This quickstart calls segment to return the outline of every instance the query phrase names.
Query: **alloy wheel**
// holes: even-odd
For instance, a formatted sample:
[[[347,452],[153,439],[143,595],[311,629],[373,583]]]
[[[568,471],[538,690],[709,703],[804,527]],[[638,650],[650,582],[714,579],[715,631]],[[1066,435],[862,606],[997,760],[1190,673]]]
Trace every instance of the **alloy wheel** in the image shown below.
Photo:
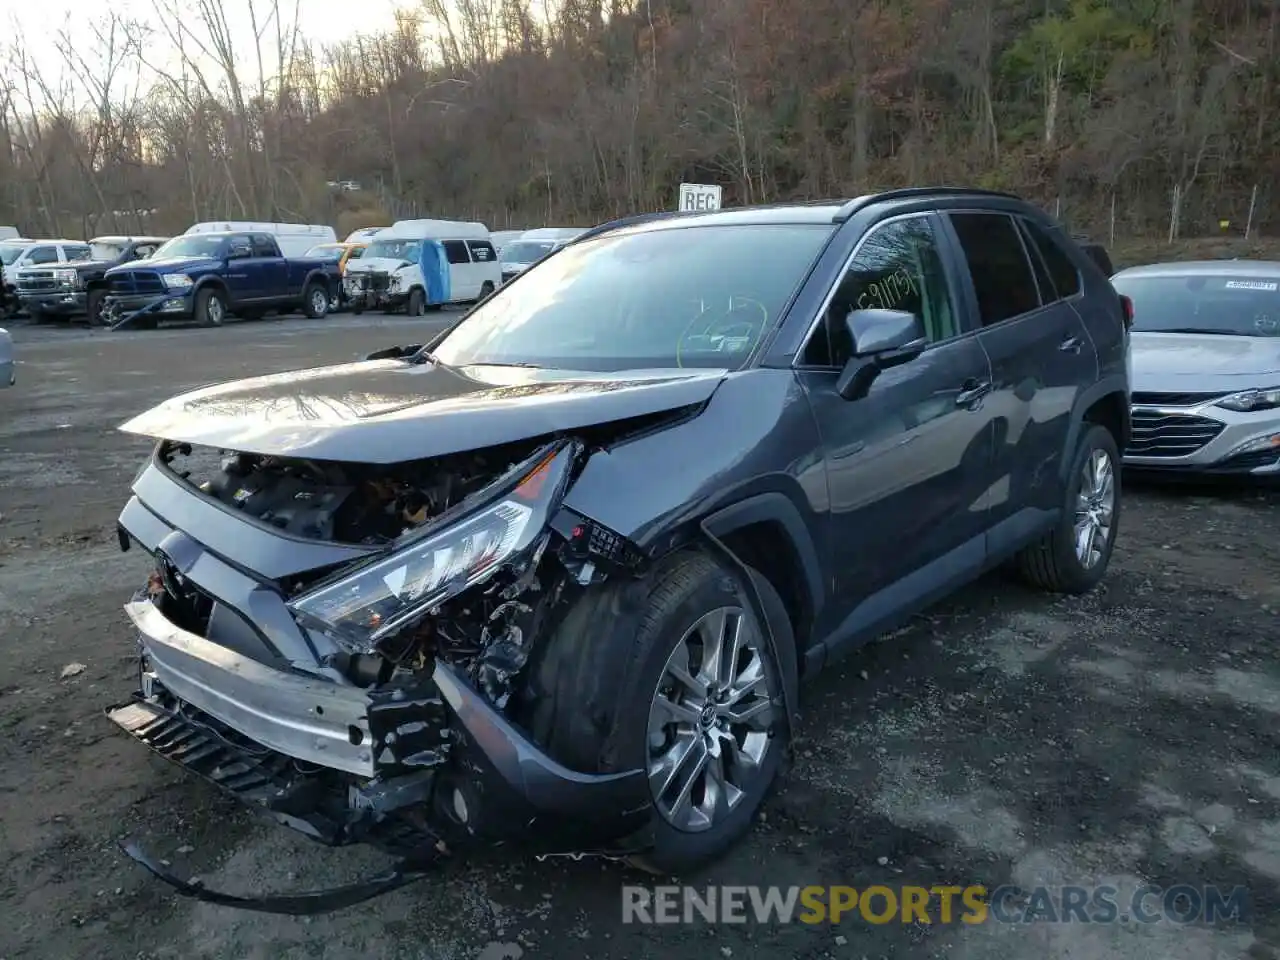
[[[740,607],[722,607],[705,614],[685,633],[667,661],[651,702],[648,726],[648,777],[657,810],[673,827],[690,833],[707,830],[735,809],[759,779],[767,752],[773,748],[771,732],[779,689],[777,677],[764,653],[764,639],[753,618]]]
[[[1083,567],[1090,570],[1101,560],[1108,544],[1114,517],[1115,497],[1115,484],[1114,469],[1110,455],[1104,449],[1094,449],[1085,461],[1076,506],[1074,527],[1076,556]]]

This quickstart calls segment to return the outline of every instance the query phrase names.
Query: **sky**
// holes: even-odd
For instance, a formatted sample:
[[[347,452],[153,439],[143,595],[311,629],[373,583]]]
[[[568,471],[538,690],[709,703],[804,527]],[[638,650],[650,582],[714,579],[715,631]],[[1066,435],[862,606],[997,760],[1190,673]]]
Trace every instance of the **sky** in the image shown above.
[[[158,37],[163,37],[156,0],[110,0],[106,4],[93,0],[0,0],[0,75],[12,80],[15,70],[11,52],[15,44],[21,47],[47,77],[65,73],[65,66],[57,47],[57,34],[66,26],[74,42],[83,48],[86,61],[94,63],[92,25],[111,11],[124,18],[156,25]],[[359,33],[378,33],[392,28],[396,9],[413,10],[418,5],[409,0],[302,0],[296,3],[298,24],[304,36],[317,44],[333,44]],[[249,15],[250,1],[255,3],[260,21],[270,8],[270,0],[221,0],[235,43],[246,61],[242,79],[256,79],[253,51],[253,32]],[[176,0],[178,7],[188,13],[184,21],[203,39],[196,0]],[[147,51],[148,58],[170,68],[177,54],[153,47]],[[294,16],[295,0],[279,0],[286,26]],[[264,51],[273,44],[274,32],[272,28],[264,39]],[[173,0],[159,0],[159,6],[168,6]]]

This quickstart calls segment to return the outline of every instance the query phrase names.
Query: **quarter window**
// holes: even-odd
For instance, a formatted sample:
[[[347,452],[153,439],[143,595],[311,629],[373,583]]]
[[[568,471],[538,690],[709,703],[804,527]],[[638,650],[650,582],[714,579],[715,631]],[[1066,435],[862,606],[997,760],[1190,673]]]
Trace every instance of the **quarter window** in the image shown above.
[[[846,323],[846,314],[859,309],[894,309],[912,313],[920,319],[931,343],[946,340],[960,332],[935,234],[929,221],[924,216],[888,223],[875,229],[863,242],[839,285],[819,327],[804,350],[802,361],[805,365],[843,367],[856,351]]]
[[[986,327],[1039,309],[1040,301],[1032,270],[1013,220],[1009,215],[993,213],[958,213],[949,215],[958,237],[971,274],[982,325]]]
[[[1068,298],[1080,293],[1081,286],[1078,268],[1063,248],[1062,244],[1052,233],[1036,223],[1023,219],[1023,227],[1043,259],[1059,298]]]
[[[443,245],[449,263],[454,265],[463,264],[467,264],[471,262],[467,251],[467,246],[465,242],[460,240],[444,240]]]

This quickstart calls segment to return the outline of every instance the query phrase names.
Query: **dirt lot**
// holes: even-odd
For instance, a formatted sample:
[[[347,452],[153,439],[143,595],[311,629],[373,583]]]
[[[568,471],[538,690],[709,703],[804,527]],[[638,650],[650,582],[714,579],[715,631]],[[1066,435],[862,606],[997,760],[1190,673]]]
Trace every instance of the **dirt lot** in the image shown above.
[[[19,387],[0,392],[0,639],[0,958],[253,958],[780,957],[1194,960],[1280,957],[1280,623],[1280,528],[1277,497],[1256,491],[1130,490],[1118,548],[1106,587],[1084,599],[1054,600],[991,577],[807,688],[797,766],[747,844],[691,884],[1112,884],[1126,890],[1143,881],[1249,887],[1252,908],[1246,923],[1216,928],[1159,924],[913,925],[637,927],[621,924],[620,884],[648,882],[611,863],[484,861],[450,867],[436,879],[337,915],[307,920],[252,915],[181,901],[122,857],[115,841],[129,835],[223,889],[249,891],[326,885],[383,865],[374,853],[322,850],[273,826],[259,824],[115,731],[101,713],[132,690],[131,641],[120,605],[146,572],[142,556],[118,553],[112,526],[146,446],[112,432],[120,421],[177,390],[217,379],[340,360],[411,337],[407,319],[338,319],[129,334],[18,330]],[[60,680],[73,662],[84,671]]]

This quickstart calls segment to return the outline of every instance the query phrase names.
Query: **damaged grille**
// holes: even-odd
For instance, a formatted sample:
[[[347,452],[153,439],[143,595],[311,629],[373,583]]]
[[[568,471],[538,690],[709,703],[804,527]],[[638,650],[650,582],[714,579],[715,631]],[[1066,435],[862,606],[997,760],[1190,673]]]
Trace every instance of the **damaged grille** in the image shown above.
[[[372,293],[384,293],[392,287],[392,276],[385,272],[365,272],[352,276],[356,289],[361,292]]]
[[[151,699],[131,702],[108,710],[108,717],[122,729],[170,761],[208,781],[264,813],[330,845],[367,841],[392,854],[404,855],[435,847],[437,836],[400,815],[356,819],[347,807],[347,783],[341,776],[284,755],[248,740],[219,720],[175,698],[169,691],[159,688]]]

